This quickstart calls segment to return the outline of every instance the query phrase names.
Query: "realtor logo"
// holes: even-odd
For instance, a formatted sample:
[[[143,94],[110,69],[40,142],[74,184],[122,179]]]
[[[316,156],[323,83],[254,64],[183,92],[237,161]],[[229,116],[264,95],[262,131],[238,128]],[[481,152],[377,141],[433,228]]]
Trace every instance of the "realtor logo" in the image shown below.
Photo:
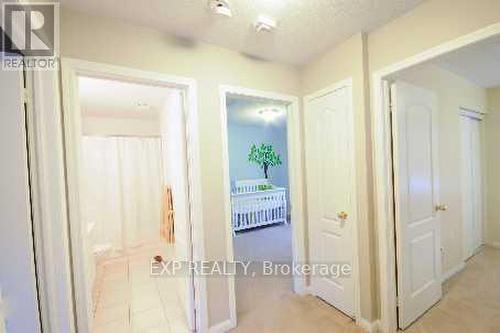
[[[4,38],[2,50],[7,53],[21,53],[25,56],[30,57],[34,56],[51,57],[56,56],[56,52],[58,44],[58,25],[56,21],[59,7],[57,3],[3,3],[3,27],[8,38]]]
[[[23,68],[26,70],[52,70],[57,68],[57,59],[59,48],[59,4],[46,2],[30,3],[12,3],[3,3],[3,15],[2,20],[4,33],[0,53],[3,70],[16,70]]]

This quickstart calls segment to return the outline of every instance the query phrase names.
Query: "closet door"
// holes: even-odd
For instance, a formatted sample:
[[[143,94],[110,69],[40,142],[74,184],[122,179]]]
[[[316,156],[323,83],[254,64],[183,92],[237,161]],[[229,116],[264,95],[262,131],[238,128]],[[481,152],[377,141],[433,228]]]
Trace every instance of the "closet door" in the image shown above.
[[[480,130],[481,120],[472,117],[461,115],[462,139],[462,182],[463,189],[462,193],[463,207],[463,224],[464,222],[463,235],[465,259],[471,257],[482,244],[482,184],[481,161],[481,139]]]
[[[473,186],[472,193],[473,197],[472,201],[474,204],[474,220],[472,237],[473,251],[477,251],[482,244],[482,222],[483,218],[482,209],[482,183],[481,160],[481,138],[480,131],[481,121],[477,119],[471,119],[471,146],[472,150],[471,153],[472,157],[471,161],[472,177],[472,182]]]
[[[307,190],[309,213],[309,229],[310,259],[312,263],[349,263],[354,267],[355,240],[354,227],[356,221],[356,198],[354,193],[355,175],[355,163],[352,153],[354,148],[353,119],[353,111],[350,102],[352,98],[351,86],[345,86],[312,100],[307,105],[306,121],[307,183]],[[330,274],[317,274],[311,278],[311,289],[314,294],[351,317],[355,316],[355,287],[353,275],[340,277]]]

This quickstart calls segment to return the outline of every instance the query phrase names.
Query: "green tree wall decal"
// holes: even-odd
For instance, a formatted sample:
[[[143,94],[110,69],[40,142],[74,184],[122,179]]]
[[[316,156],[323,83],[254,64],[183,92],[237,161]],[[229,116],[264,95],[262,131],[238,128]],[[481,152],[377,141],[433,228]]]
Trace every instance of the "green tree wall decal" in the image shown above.
[[[282,163],[280,155],[275,152],[273,146],[270,144],[266,144],[262,143],[262,144],[258,146],[254,144],[250,147],[250,150],[248,156],[248,161],[251,163],[257,164],[260,168],[264,170],[264,174],[266,179],[268,179],[268,171],[270,167],[280,166]]]

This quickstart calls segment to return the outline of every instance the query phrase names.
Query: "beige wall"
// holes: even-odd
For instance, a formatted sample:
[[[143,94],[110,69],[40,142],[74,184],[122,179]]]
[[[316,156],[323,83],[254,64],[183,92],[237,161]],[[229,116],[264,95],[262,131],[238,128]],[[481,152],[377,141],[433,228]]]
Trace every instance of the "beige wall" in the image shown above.
[[[461,139],[461,128],[459,108],[464,107],[472,110],[485,111],[487,106],[486,90],[450,72],[435,66],[428,65],[416,68],[399,75],[399,78],[405,81],[430,90],[436,93],[438,100],[438,107],[439,175],[440,202],[448,205],[450,209],[441,215],[441,238],[443,250],[443,273],[455,268],[462,263],[464,258],[463,227],[461,158],[462,154]]]
[[[370,120],[368,113],[367,82],[366,70],[367,66],[366,47],[365,35],[357,34],[338,46],[302,68],[302,94],[306,95],[322,89],[349,78],[353,79],[353,100],[355,131],[356,169],[359,238],[358,236],[360,268],[360,277],[361,313],[363,318],[369,321],[376,319],[377,315],[377,302],[376,265],[372,265],[375,258],[374,233],[371,192],[371,157],[368,153]]]
[[[500,176],[499,172],[500,168],[500,87],[487,90],[488,102],[488,114],[485,119],[486,133],[486,137],[485,141],[487,160],[487,177],[488,181],[487,188],[487,225],[485,238],[486,242],[491,243],[496,246],[500,246]]]
[[[376,70],[422,52],[430,48],[493,24],[500,22],[500,0],[427,0],[406,15],[400,17],[372,32],[368,36],[370,71]]]
[[[307,65],[303,67],[301,72],[302,88],[304,96],[348,78],[352,77],[355,81],[359,81],[363,75],[363,35],[357,34],[319,57]]]
[[[235,85],[262,90],[267,90],[296,95],[300,92],[299,71],[293,67],[251,59],[238,53],[206,44],[181,42],[170,36],[151,29],[131,25],[119,20],[88,15],[63,8],[61,15],[61,57],[70,57],[124,66],[193,78],[197,80],[198,88],[199,128],[201,163],[202,192],[206,255],[210,259],[226,259],[226,240],[224,234],[212,230],[224,230],[225,219],[223,202],[222,155],[222,145],[219,97],[219,84]],[[209,323],[213,325],[227,320],[229,316],[227,282],[222,279],[208,279]]]

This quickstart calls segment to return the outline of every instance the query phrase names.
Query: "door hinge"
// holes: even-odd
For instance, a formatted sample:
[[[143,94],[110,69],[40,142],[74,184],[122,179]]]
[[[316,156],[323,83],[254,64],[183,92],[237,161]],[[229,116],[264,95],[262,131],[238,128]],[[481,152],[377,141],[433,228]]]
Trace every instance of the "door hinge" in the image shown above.
[[[397,296],[396,299],[396,306],[399,307],[401,306],[400,297]]]

